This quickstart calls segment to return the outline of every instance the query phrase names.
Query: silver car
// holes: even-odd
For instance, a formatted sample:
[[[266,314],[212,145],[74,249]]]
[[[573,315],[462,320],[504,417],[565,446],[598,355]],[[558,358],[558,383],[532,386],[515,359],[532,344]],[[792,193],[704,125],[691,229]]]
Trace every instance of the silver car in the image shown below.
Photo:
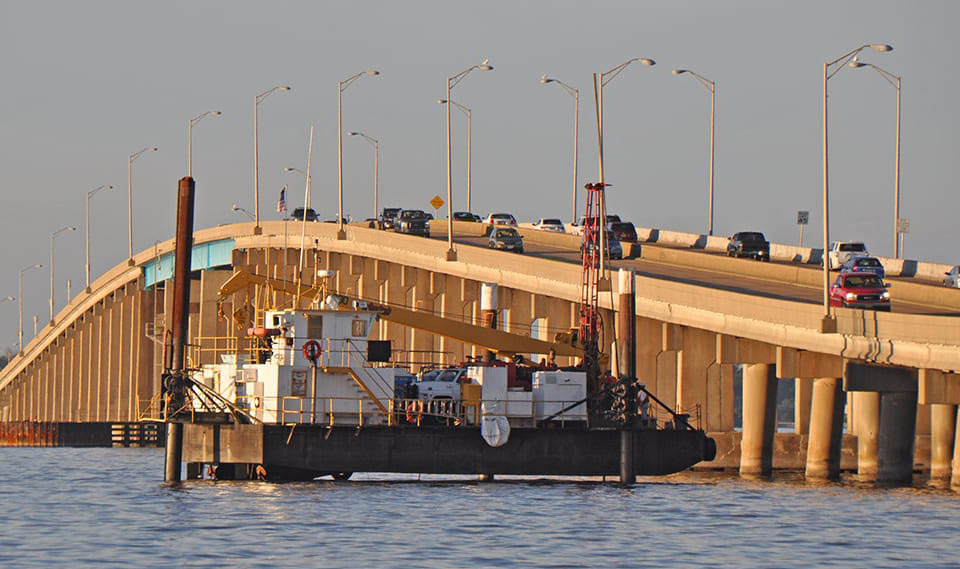
[[[557,218],[540,218],[537,222],[533,224],[533,228],[540,230],[561,233],[565,233],[564,225],[561,219]]]

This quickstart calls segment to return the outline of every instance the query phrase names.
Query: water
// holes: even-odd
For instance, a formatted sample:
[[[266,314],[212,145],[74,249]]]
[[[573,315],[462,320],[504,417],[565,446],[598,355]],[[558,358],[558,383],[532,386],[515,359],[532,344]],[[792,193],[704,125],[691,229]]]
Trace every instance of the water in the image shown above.
[[[593,481],[500,480],[481,484],[471,477],[434,477],[421,481],[406,475],[356,475],[351,482],[273,483],[198,481],[172,487],[163,485],[161,449],[0,448],[0,567],[271,567],[415,568],[490,567],[578,568],[583,567],[897,567],[960,567],[960,547],[954,534],[960,517],[960,497],[949,491],[928,489],[919,480],[914,488],[878,489],[851,481],[822,485],[808,485],[794,475],[778,475],[771,481],[749,482],[727,474],[695,473],[648,479],[629,489]]]

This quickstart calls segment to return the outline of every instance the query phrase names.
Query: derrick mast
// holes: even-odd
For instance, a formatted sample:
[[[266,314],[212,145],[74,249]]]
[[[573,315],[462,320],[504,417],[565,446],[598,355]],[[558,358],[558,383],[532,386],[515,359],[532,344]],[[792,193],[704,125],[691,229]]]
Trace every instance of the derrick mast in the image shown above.
[[[599,311],[599,285],[602,274],[602,254],[605,243],[603,200],[603,193],[606,183],[586,183],[587,196],[581,248],[582,254],[581,298],[579,314],[579,338],[584,350],[584,368],[587,375],[588,390],[592,392],[597,389],[600,375],[600,343],[602,336],[602,321]]]

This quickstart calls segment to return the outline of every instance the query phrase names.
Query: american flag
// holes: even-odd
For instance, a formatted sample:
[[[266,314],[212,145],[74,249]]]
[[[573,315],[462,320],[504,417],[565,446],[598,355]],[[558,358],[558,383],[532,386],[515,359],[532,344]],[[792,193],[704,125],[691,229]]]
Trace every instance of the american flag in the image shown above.
[[[287,210],[285,201],[285,197],[286,185],[281,190],[280,195],[277,206],[277,213],[285,213]]]

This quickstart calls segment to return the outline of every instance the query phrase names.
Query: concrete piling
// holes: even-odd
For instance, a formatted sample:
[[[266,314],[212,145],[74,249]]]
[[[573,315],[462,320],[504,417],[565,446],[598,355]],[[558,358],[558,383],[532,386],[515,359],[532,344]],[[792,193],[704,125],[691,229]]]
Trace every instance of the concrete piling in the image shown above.
[[[931,481],[945,481],[951,479],[951,463],[954,451],[955,428],[957,411],[957,406],[949,404],[931,404],[931,456],[930,477]]]
[[[772,472],[774,436],[776,427],[776,395],[777,379],[775,373],[775,366],[770,364],[748,364],[744,366],[743,381],[743,428],[741,446],[740,475],[768,475]]]
[[[812,399],[809,428],[809,435],[806,459],[805,476],[809,479],[835,479],[839,477],[841,456],[843,415],[846,398],[841,386],[841,378],[819,378],[812,381]]]

